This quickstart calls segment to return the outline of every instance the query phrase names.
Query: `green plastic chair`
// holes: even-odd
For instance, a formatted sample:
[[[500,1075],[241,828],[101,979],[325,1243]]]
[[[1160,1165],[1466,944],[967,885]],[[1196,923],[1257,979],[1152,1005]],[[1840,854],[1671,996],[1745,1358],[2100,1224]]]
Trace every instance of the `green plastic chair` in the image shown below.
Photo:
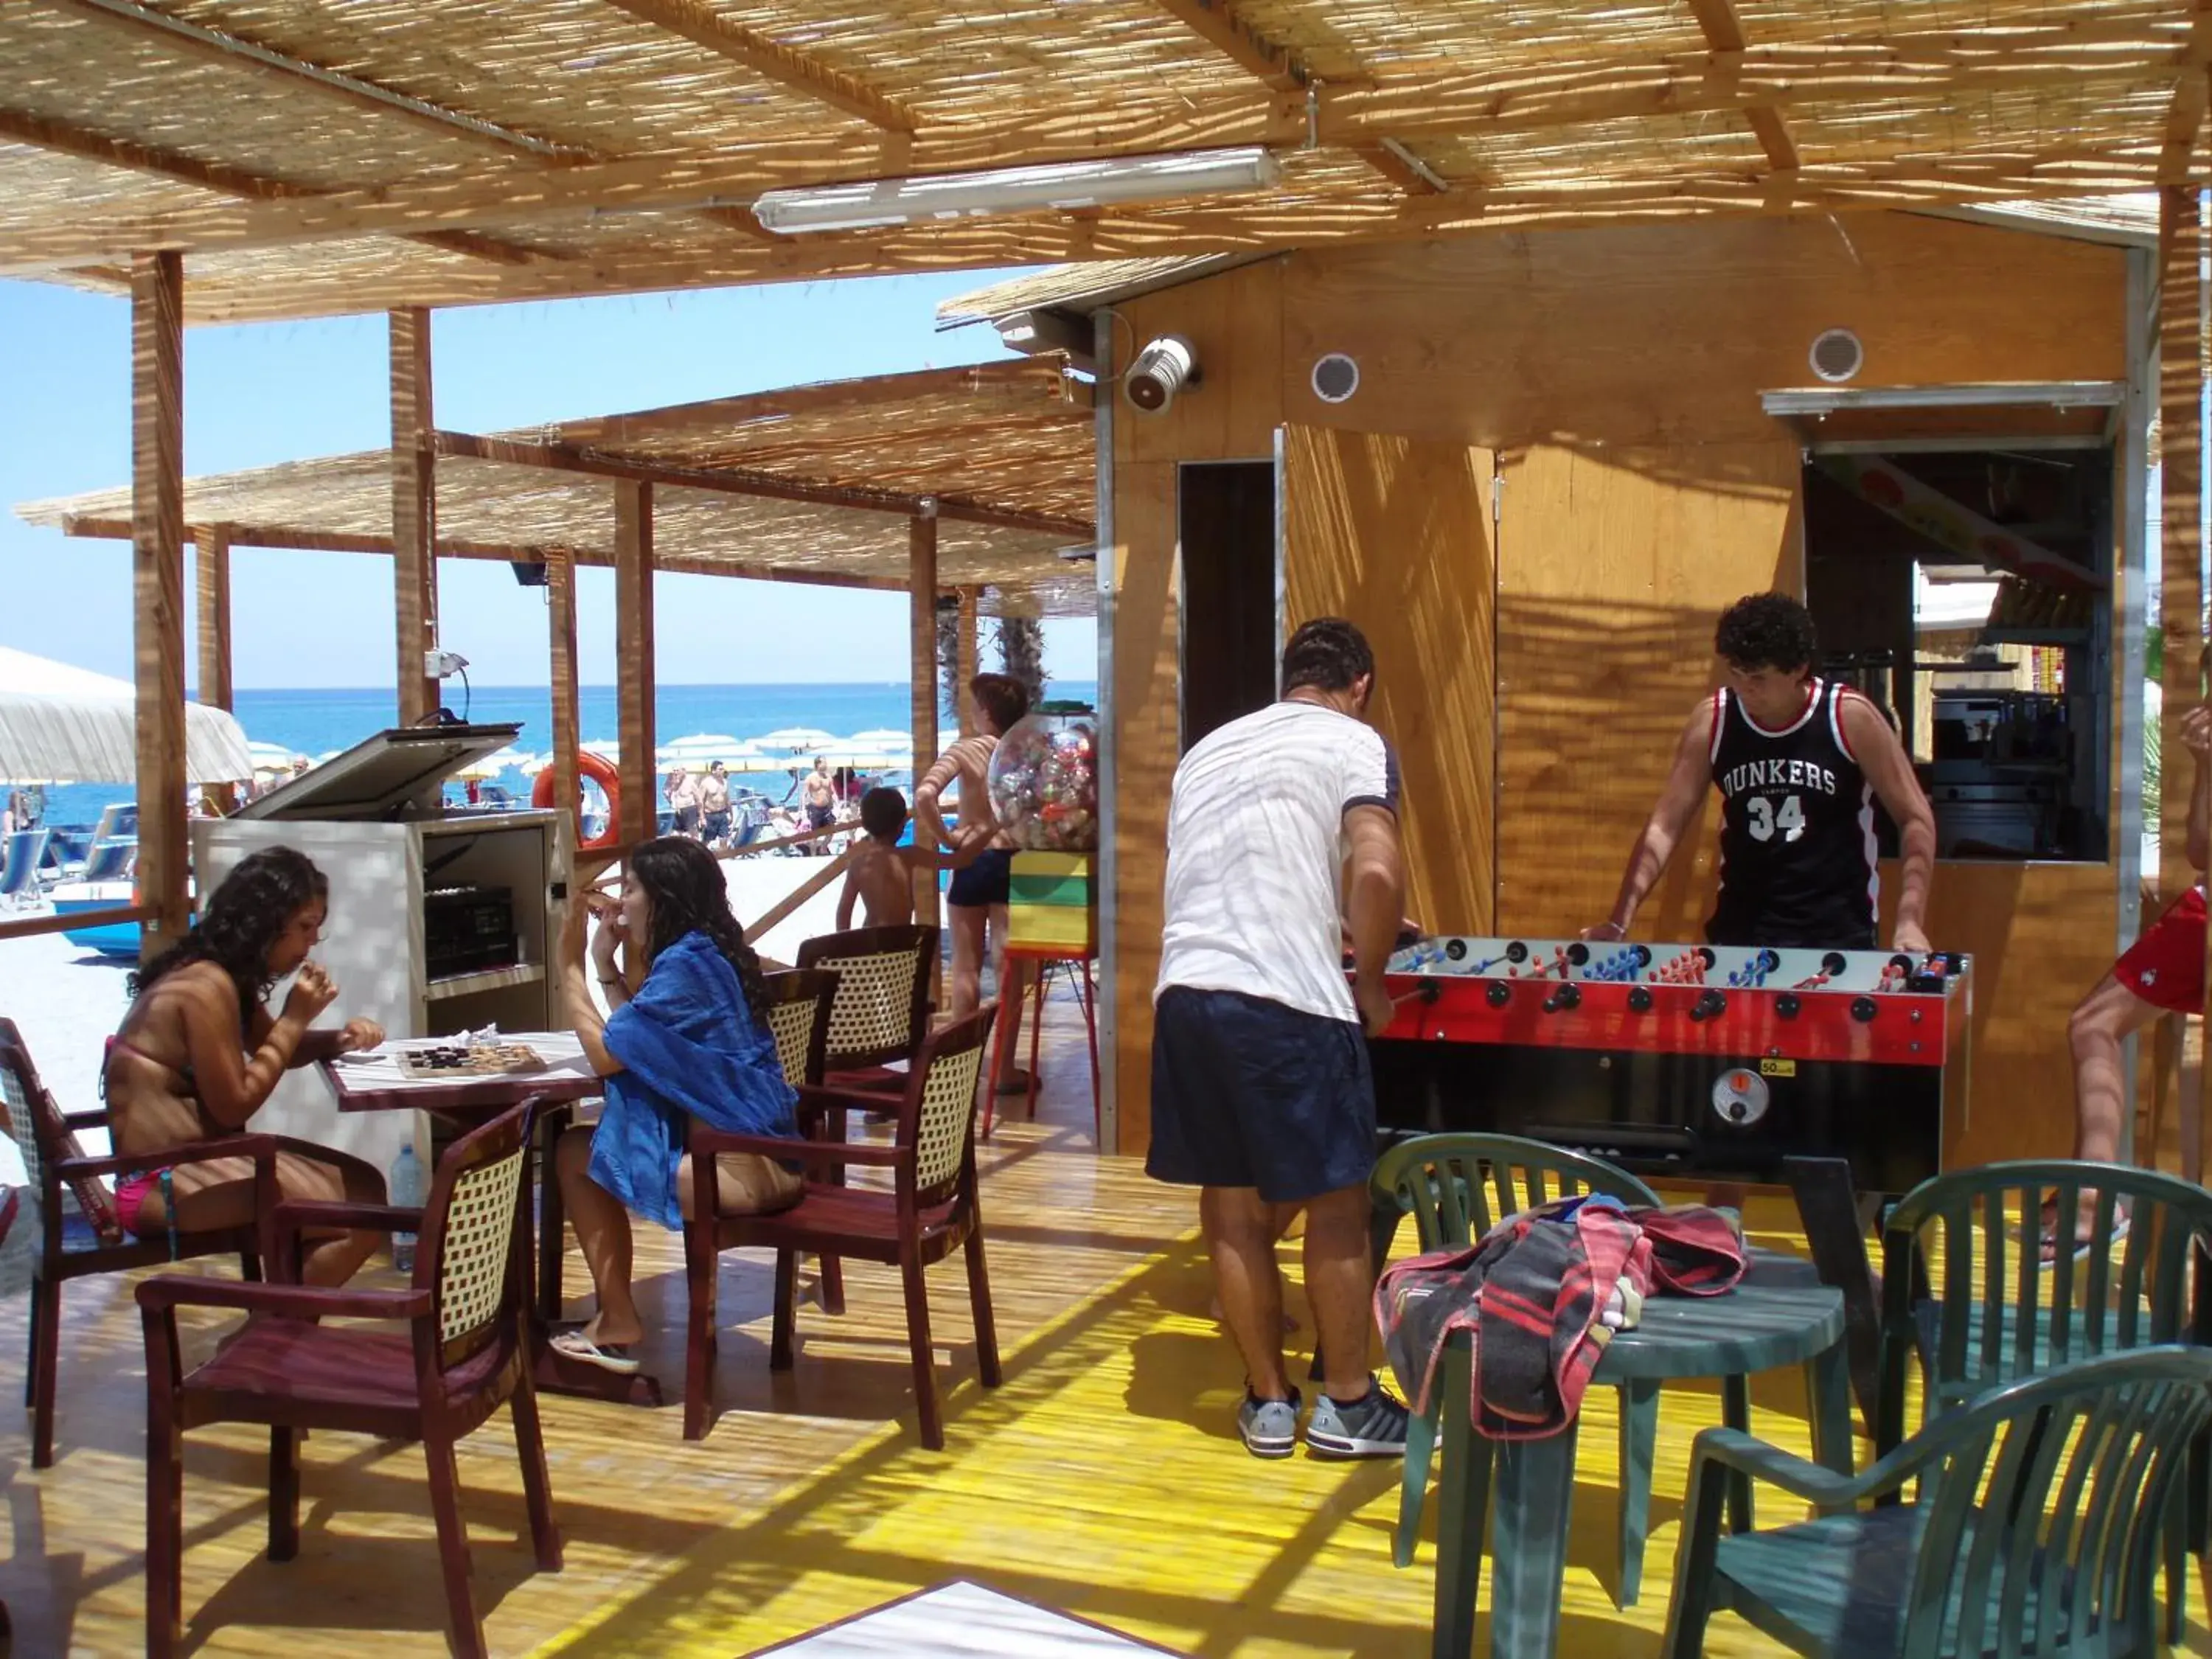
[[[1996,1385],[2081,1359],[2157,1345],[2212,1340],[2212,1278],[2190,1270],[2197,1246],[2212,1249],[2212,1192],[2176,1178],[2131,1166],[2063,1160],[2005,1162],[1939,1176],[1917,1188],[1893,1209],[1884,1227],[1883,1308],[1876,1452],[1893,1451],[1904,1438],[1907,1356],[1920,1360],[1923,1425]],[[2169,1639],[2180,1637],[2186,1548],[2203,1549],[2212,1459],[2203,1441],[2195,1449],[2185,1526],[2173,1529],[2167,1552]],[[2085,1188],[2099,1194],[2088,1240],[2076,1259],[2071,1223]],[[2060,1248],[2052,1263],[2040,1262],[2040,1212],[2054,1194]]]
[[[1472,1243],[1501,1219],[1541,1203],[1581,1194],[1601,1194],[1631,1205],[1657,1206],[1663,1200],[1636,1176],[1602,1160],[1519,1137],[1469,1133],[1419,1136],[1390,1147],[1378,1161],[1370,1184],[1376,1208],[1414,1215],[1421,1254]],[[1631,1606],[1639,1589],[1657,1425],[1656,1382],[1620,1384],[1621,1500],[1620,1606]],[[1394,1560],[1401,1568],[1411,1565],[1436,1444],[1440,1403],[1447,1390],[1468,1391],[1473,1379],[1464,1344],[1454,1344],[1447,1352],[1428,1414],[1413,1414],[1402,1471],[1400,1516],[1394,1540]],[[1444,1449],[1446,1459],[1465,1456],[1478,1492],[1487,1492],[1492,1457],[1489,1442],[1471,1432],[1458,1444],[1461,1415]],[[1742,1427],[1747,1419],[1747,1398],[1738,1389],[1732,1423]],[[1483,1542],[1480,1535],[1466,1541],[1461,1559],[1480,1562]],[[1483,1513],[1479,1497],[1473,1513]]]
[[[2160,1650],[2152,1595],[2160,1535],[2178,1523],[2190,1446],[2212,1419],[2212,1352],[2161,1346],[2080,1362],[1992,1388],[1940,1418],[1861,1474],[1848,1478],[1730,1429],[1706,1429],[1696,1439],[1670,1618],[1661,1650],[1667,1659],[1694,1659],[1713,1612],[1730,1608],[1791,1650],[1826,1659],[2127,1659]],[[1725,1535],[1726,1489],[1748,1475],[1816,1506],[1820,1518],[1767,1531]],[[1916,1501],[1862,1508],[1917,1480]]]

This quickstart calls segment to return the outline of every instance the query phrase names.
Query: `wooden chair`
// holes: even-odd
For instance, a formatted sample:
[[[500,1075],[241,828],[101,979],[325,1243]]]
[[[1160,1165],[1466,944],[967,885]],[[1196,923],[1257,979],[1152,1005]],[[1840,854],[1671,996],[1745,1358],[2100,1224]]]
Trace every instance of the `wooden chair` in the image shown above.
[[[829,971],[795,969],[763,976],[769,1003],[764,1016],[774,1036],[785,1077],[799,1092],[799,1125],[800,1134],[817,1139],[842,1138],[843,1112],[827,1107],[820,1097],[831,1009],[838,984],[838,975]],[[845,1309],[841,1264],[832,1256],[821,1261],[820,1298],[825,1312],[842,1316]],[[703,1418],[694,1430],[692,1413],[705,1411],[705,1393],[696,1391],[687,1395],[686,1437],[698,1438],[705,1432]],[[710,1364],[714,1338],[711,1322],[707,1335]]]
[[[939,949],[939,929],[933,926],[912,925],[851,930],[809,939],[799,948],[797,968],[836,973],[839,985],[831,1012],[821,1085],[827,1106],[841,1113],[846,1104],[885,1114],[896,1109],[907,1087],[906,1073],[892,1068],[892,1061],[911,1065],[928,1029],[930,967]],[[842,1138],[842,1115],[832,1119],[833,1135]]]
[[[1473,1243],[1507,1216],[1560,1198],[1594,1192],[1636,1206],[1659,1206],[1662,1198],[1635,1176],[1601,1159],[1515,1136],[1444,1133],[1402,1140],[1382,1155],[1370,1181],[1376,1209],[1413,1214],[1421,1254]],[[1657,1429],[1657,1383],[1641,1379],[1620,1384],[1620,1606],[1632,1606],[1639,1593]],[[1411,1565],[1436,1443],[1438,1413],[1412,1415],[1402,1469],[1400,1518],[1394,1542],[1394,1559],[1400,1568]],[[1470,1432],[1460,1444],[1464,1416],[1455,1414],[1450,1421],[1445,1459],[1465,1458],[1479,1491],[1487,1490],[1492,1459],[1489,1442]],[[1473,1381],[1466,1351],[1456,1346],[1448,1352],[1437,1390],[1468,1391]],[[1733,1426],[1747,1424],[1747,1389],[1741,1376],[1729,1378],[1724,1392]],[[1479,1567],[1484,1542],[1479,1532],[1462,1544],[1463,1559]]]
[[[760,1246],[777,1252],[770,1367],[786,1370],[793,1365],[796,1255],[802,1251],[894,1264],[902,1273],[923,1444],[941,1449],[945,1437],[933,1358],[924,1267],[964,1247],[981,1380],[986,1387],[998,1387],[1000,1373],[987,1276],[974,1148],[975,1097],[996,1008],[994,1002],[926,1039],[899,1103],[890,1145],[781,1139],[720,1133],[695,1125],[690,1140],[695,1183],[693,1218],[684,1232],[691,1301],[686,1435],[704,1431],[711,1392],[714,1287],[720,1252]],[[810,1175],[796,1205],[763,1215],[720,1215],[712,1158],[720,1152],[749,1152],[805,1163],[811,1170],[840,1173],[849,1164],[890,1170],[892,1189],[854,1188]]]
[[[298,1233],[307,1228],[420,1229],[412,1286],[404,1291],[312,1288],[292,1284],[240,1285],[171,1273],[137,1285],[149,1364],[147,1650],[151,1659],[175,1653],[181,1624],[183,1431],[224,1420],[270,1426],[270,1559],[290,1560],[299,1547],[297,1442],[302,1430],[329,1430],[423,1443],[446,1589],[450,1647],[468,1659],[486,1652],[471,1592],[470,1553],[459,1506],[454,1445],[507,1403],[512,1412],[538,1565],[549,1571],[562,1565],[532,1380],[527,1319],[530,1269],[527,1183],[531,1100],[459,1139],[442,1157],[423,1208],[334,1203],[283,1203],[264,1214],[264,1260],[288,1263]],[[202,1365],[182,1371],[174,1310],[180,1306],[243,1310],[248,1317]],[[321,1323],[332,1318],[407,1321],[404,1332]]]
[[[2054,1159],[2001,1163],[1940,1175],[1921,1184],[1892,1211],[1883,1231],[1881,1368],[1875,1440],[1878,1453],[1893,1451],[1904,1441],[1907,1358],[1917,1358],[1922,1372],[1923,1425],[1996,1385],[2098,1354],[2180,1341],[2212,1342],[2212,1285],[2198,1252],[2212,1247],[2212,1193],[2183,1180],[2130,1166]],[[2175,1528],[2167,1552],[2169,1616],[2178,1640],[2184,1608],[2185,1545],[2203,1551],[2212,1446],[2199,1445],[2185,1528]],[[2053,1198],[2060,1249],[2048,1267],[2039,1265],[2040,1218],[2046,1196]],[[2084,1188],[2099,1194],[2088,1242],[2076,1255],[2074,1221]],[[1933,1282],[1933,1293],[1916,1294],[1915,1286]]]
[[[224,1158],[249,1158],[255,1165],[257,1212],[276,1202],[275,1159],[282,1141],[263,1134],[217,1137],[184,1152],[93,1158],[84,1155],[76,1131],[110,1127],[106,1109],[64,1114],[43,1083],[15,1025],[0,1017],[0,1097],[6,1105],[9,1132],[24,1159],[27,1186],[37,1196],[41,1237],[30,1297],[25,1401],[32,1413],[32,1463],[35,1469],[52,1464],[63,1284],[70,1280],[150,1266],[173,1259],[168,1237],[140,1240],[122,1229],[104,1178]],[[176,1235],[173,1260],[236,1253],[246,1280],[258,1279],[261,1272],[257,1231],[252,1226]],[[65,1188],[77,1200],[74,1215],[64,1200]]]
[[[1854,1478],[1844,1476],[1729,1428],[1707,1429],[1695,1438],[1672,1607],[1662,1651],[1669,1659],[1694,1659],[1713,1612],[1729,1608],[1796,1652],[1834,1659],[1938,1659],[1970,1655],[2023,1659],[2118,1659],[2159,1650],[2152,1597],[2160,1537],[2180,1508],[2188,1449],[2212,1419],[2212,1352],[2164,1346],[2092,1358],[1983,1391]],[[1724,1536],[1724,1489],[1749,1476],[1818,1507],[1820,1518],[1767,1531]],[[1863,1509],[1917,1480],[1916,1501]]]

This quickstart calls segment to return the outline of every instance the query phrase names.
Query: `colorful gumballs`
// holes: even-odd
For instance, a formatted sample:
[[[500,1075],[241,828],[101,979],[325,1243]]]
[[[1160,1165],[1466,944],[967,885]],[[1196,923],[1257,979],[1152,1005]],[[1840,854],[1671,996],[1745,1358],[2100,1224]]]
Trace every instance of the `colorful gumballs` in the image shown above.
[[[1097,727],[1092,712],[1078,705],[1044,705],[1015,725],[1000,738],[988,777],[995,813],[1018,846],[1032,850],[1088,851],[1097,847]]]

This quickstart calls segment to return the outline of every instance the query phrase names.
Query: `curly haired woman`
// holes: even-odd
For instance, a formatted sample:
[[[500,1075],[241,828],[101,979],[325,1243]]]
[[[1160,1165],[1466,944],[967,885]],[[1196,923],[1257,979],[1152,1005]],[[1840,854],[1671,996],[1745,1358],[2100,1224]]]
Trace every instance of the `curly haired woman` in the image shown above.
[[[356,1019],[339,1030],[309,1030],[310,1023],[335,1000],[338,988],[308,956],[326,919],[328,882],[310,860],[293,848],[272,847],[243,859],[216,889],[191,931],[133,975],[131,1006],[106,1053],[102,1079],[118,1154],[160,1153],[244,1130],[288,1069],[381,1043],[384,1032],[373,1020]],[[249,1225],[254,1219],[253,1164],[243,1157],[191,1163],[121,1181],[114,1195],[119,1222],[145,1238]],[[283,1200],[382,1203],[384,1182],[373,1166],[332,1149],[285,1149],[276,1158],[276,1183]],[[348,1280],[380,1242],[374,1232],[310,1233],[302,1271],[308,1285],[337,1285]],[[265,1002],[277,981],[295,975],[281,1011],[272,1018]]]
[[[605,1080],[605,1109],[598,1125],[566,1133],[556,1152],[561,1192],[598,1291],[599,1312],[588,1323],[556,1331],[552,1345],[564,1355],[623,1375],[640,1367],[628,1350],[643,1334],[631,1289],[631,1209],[674,1231],[690,1216],[694,1183],[686,1145],[691,1117],[729,1132],[796,1139],[795,1093],[783,1076],[774,1041],[757,1012],[765,1006],[759,963],[731,909],[720,864],[695,840],[672,836],[633,848],[616,915],[602,916],[586,963],[580,906],[572,909],[567,946],[570,1016],[592,1066]],[[802,1190],[799,1176],[774,1161],[751,1154],[725,1154],[715,1160],[719,1206],[724,1214],[771,1211],[794,1203]],[[624,939],[642,953],[647,970],[633,994],[617,963]],[[603,1020],[592,997],[586,973],[596,978],[612,1012]]]

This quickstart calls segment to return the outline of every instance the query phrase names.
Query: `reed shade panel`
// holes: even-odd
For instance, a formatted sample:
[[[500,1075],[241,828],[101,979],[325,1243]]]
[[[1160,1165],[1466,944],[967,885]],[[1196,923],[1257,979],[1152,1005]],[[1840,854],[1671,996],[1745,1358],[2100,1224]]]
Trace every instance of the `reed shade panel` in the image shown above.
[[[908,515],[899,504],[927,495],[939,500],[938,584],[975,592],[987,615],[1090,615],[1096,602],[1091,566],[1061,558],[1062,549],[1091,541],[1095,466],[1088,386],[1067,378],[1057,356],[835,383],[569,422],[496,437],[538,453],[702,476],[729,474],[802,493],[866,492],[868,507],[654,484],[653,532],[656,569],[906,589],[909,573]],[[186,481],[183,514],[193,536],[221,537],[227,545],[391,552],[393,489],[391,452],[378,450]],[[440,555],[533,562],[562,552],[581,566],[615,562],[615,477],[448,453],[435,463],[436,521]],[[131,491],[117,489],[20,506],[24,520],[87,537],[128,536]]]
[[[1909,206],[2112,192],[2196,180],[2204,70],[2191,0],[1989,0],[1974,7],[1852,0],[1093,0],[973,14],[934,0],[544,0],[524,9],[469,0],[21,0],[0,11],[0,271],[119,293],[134,251],[180,249],[191,320],[243,320],[915,269],[1170,257],[1547,224]],[[1276,185],[1232,195],[796,239],[760,234],[750,204],[770,188],[1232,145],[1267,144],[1283,162]]]

